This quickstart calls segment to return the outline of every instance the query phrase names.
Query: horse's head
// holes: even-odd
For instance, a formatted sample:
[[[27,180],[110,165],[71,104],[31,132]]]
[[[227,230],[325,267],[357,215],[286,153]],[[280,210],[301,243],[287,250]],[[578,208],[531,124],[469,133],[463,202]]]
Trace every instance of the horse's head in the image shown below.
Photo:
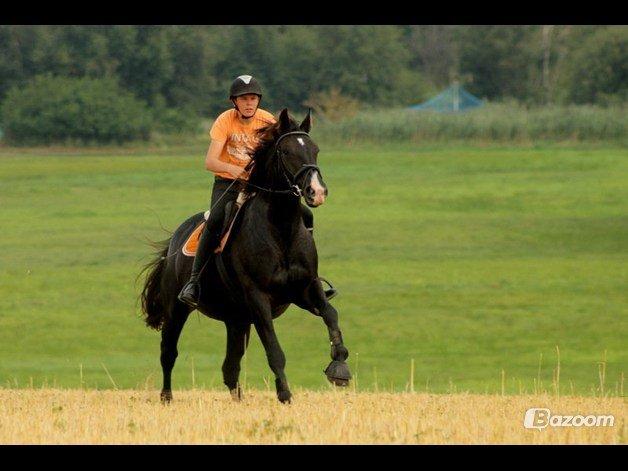
[[[291,194],[298,197],[303,196],[307,205],[311,207],[317,207],[324,203],[328,191],[317,164],[318,147],[309,135],[311,127],[311,116],[310,111],[300,125],[289,116],[286,108],[280,113],[278,121],[258,130],[258,144],[252,154],[252,168],[245,191],[266,190],[271,193],[278,193]]]
[[[317,159],[319,148],[309,135],[311,127],[311,115],[310,110],[300,125],[296,126],[296,122],[289,117],[287,109],[283,109],[280,114],[278,122],[279,135],[275,143],[275,151],[279,166],[291,186],[300,192],[308,206],[315,207],[323,205],[328,192],[317,164]]]

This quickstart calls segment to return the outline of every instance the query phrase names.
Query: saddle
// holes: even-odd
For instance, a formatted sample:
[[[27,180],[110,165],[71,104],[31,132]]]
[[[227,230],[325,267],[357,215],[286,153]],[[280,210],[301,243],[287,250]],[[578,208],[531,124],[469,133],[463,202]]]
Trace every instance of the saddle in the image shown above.
[[[218,254],[222,252],[230,236],[231,231],[243,205],[247,198],[242,191],[240,192],[236,201],[228,203],[225,208],[225,212],[226,216],[223,225],[220,245],[213,252]],[[204,212],[204,220],[200,223],[197,226],[187,238],[182,248],[183,255],[194,257],[198,248],[198,244],[203,231],[206,225],[206,222],[209,217],[210,210]]]

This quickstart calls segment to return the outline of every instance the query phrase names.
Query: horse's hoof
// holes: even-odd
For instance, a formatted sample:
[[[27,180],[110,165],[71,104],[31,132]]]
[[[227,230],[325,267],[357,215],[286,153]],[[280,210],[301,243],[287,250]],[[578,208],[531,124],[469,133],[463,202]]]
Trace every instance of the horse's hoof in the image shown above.
[[[286,390],[284,391],[278,391],[277,394],[278,398],[281,403],[287,404],[291,403],[291,395],[290,391]]]
[[[168,391],[162,391],[160,395],[160,399],[162,404],[167,404],[171,402],[172,400],[172,393],[169,389]]]
[[[342,387],[346,387],[348,385],[351,378],[351,374],[347,365],[346,362],[333,360],[324,371],[329,381],[336,386]]]
[[[234,401],[239,402],[242,400],[242,391],[240,387],[238,386],[237,388],[231,389],[230,388],[230,393],[231,397]]]

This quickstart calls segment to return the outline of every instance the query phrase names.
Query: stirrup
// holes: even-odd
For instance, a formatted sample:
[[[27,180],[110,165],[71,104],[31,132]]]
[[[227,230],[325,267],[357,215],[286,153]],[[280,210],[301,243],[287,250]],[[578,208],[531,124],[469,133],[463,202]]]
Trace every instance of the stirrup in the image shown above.
[[[338,292],[329,281],[321,277],[318,277],[319,280],[326,283],[329,287],[329,289],[325,290],[324,290],[327,300],[329,300],[335,297],[338,293]]]

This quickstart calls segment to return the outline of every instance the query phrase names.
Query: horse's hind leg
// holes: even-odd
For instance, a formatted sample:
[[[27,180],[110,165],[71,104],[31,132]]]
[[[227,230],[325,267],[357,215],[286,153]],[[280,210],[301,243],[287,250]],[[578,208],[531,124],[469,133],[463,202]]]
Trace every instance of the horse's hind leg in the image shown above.
[[[163,374],[163,386],[160,397],[162,402],[166,403],[172,401],[171,380],[171,373],[178,355],[177,346],[178,340],[183,327],[189,315],[190,309],[179,303],[176,303],[171,315],[164,324],[162,328],[161,353],[160,357]]]
[[[241,400],[242,396],[242,392],[239,383],[240,363],[247,347],[250,335],[250,324],[246,324],[226,322],[227,334],[227,349],[225,358],[222,367],[224,383],[229,389],[233,399],[237,401]]]
[[[304,299],[296,304],[323,318],[328,330],[331,347],[331,355],[332,361],[328,366],[325,371],[328,380],[337,386],[346,386],[351,378],[351,374],[345,360],[348,358],[349,353],[347,349],[344,345],[342,335],[338,323],[338,314],[336,310],[329,302],[326,297],[320,281],[317,278],[310,283],[304,293]]]

